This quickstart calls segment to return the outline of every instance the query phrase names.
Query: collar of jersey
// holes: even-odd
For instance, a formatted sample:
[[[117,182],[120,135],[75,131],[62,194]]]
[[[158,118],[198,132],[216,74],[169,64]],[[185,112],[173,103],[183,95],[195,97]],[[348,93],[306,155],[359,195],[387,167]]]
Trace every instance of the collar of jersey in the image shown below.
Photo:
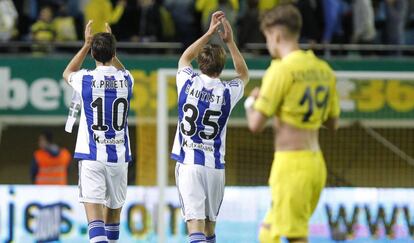
[[[300,49],[298,50],[296,50],[290,53],[281,60],[283,61],[287,61],[292,58],[294,58],[298,56],[305,55],[313,55],[313,52],[311,50],[307,51]]]
[[[220,82],[220,79],[218,78],[212,78],[204,74],[200,74],[200,78],[207,82]]]
[[[111,65],[112,66],[97,66],[96,69],[101,70],[116,70],[116,68],[115,67]]]

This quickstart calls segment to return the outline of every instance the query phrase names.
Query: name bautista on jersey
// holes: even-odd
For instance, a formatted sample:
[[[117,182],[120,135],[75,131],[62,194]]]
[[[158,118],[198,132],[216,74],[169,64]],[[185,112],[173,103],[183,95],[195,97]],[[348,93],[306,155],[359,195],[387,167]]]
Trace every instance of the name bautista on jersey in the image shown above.
[[[105,79],[107,80],[102,80],[96,81],[98,80],[92,80],[91,88],[111,89],[126,88],[128,87],[128,81],[126,80],[114,80],[116,79],[111,80]]]
[[[221,104],[222,106],[227,105],[223,96],[218,96],[213,94],[209,92],[203,91],[201,89],[201,91],[194,88],[191,88],[191,84],[188,84],[185,89],[185,93],[188,95],[200,100],[203,101],[211,103]]]

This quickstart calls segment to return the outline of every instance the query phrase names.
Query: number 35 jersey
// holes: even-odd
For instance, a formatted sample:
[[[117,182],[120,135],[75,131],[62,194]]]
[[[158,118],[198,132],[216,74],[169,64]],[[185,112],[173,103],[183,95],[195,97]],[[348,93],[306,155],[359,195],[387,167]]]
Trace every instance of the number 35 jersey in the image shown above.
[[[126,70],[118,70],[112,66],[99,66],[94,70],[87,70],[83,69],[77,72],[72,73],[69,78],[69,84],[80,94],[82,101],[82,106],[76,146],[74,157],[78,159],[115,163],[129,162],[131,159],[131,153],[127,120],[133,87],[133,79],[130,73]]]
[[[227,123],[232,110],[236,104],[243,96],[244,88],[242,80],[236,79],[229,81],[223,81],[211,78],[206,75],[194,73],[192,67],[186,67],[179,70],[176,77],[178,98],[178,123],[171,158],[181,163],[188,164],[196,164],[218,169],[224,169],[225,161],[225,148]]]
[[[319,129],[323,122],[330,118],[335,118],[339,117],[340,111],[336,87],[336,81],[334,73],[326,62],[316,57],[312,51],[305,51],[299,50],[291,53],[281,60],[274,60],[267,70],[263,79],[259,96],[254,105],[254,108],[269,117],[276,115],[282,121],[299,128],[306,129]]]

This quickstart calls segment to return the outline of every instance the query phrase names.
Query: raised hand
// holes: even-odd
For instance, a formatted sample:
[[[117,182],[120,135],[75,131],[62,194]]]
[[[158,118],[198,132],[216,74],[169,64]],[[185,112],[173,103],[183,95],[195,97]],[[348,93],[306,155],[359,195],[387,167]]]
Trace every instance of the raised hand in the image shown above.
[[[233,40],[233,33],[232,28],[229,22],[226,18],[222,18],[221,21],[221,22],[223,26],[224,32],[219,32],[221,37],[225,43],[227,43]]]
[[[85,41],[84,45],[88,47],[90,47],[92,43],[92,40],[93,36],[91,27],[93,22],[92,20],[89,20],[85,28],[84,37],[85,37]]]
[[[217,11],[212,14],[210,24],[209,30],[206,32],[211,35],[215,33],[218,29],[220,25],[222,20],[225,16],[224,12],[220,11]]]

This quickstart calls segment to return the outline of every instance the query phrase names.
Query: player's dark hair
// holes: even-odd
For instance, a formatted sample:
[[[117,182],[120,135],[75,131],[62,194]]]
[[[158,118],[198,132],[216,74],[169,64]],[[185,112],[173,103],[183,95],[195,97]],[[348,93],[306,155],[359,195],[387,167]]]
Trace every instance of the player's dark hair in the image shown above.
[[[53,141],[53,133],[50,131],[46,130],[44,131],[39,135],[42,136],[43,136],[48,143],[52,143]]]
[[[197,61],[199,68],[203,74],[206,74],[207,76],[214,77],[218,77],[221,73],[224,67],[226,59],[226,53],[223,47],[219,45],[215,44],[209,44],[204,46],[200,52],[197,57]]]
[[[91,51],[93,58],[97,61],[102,63],[106,63],[110,61],[115,56],[116,48],[116,41],[115,36],[109,33],[101,32],[103,33],[98,33],[94,35],[92,40]]]
[[[265,13],[261,21],[261,27],[262,31],[263,31],[274,26],[280,26],[285,27],[288,32],[293,36],[298,37],[300,34],[302,26],[302,17],[298,9],[294,5],[290,4],[282,4],[277,7]]]

